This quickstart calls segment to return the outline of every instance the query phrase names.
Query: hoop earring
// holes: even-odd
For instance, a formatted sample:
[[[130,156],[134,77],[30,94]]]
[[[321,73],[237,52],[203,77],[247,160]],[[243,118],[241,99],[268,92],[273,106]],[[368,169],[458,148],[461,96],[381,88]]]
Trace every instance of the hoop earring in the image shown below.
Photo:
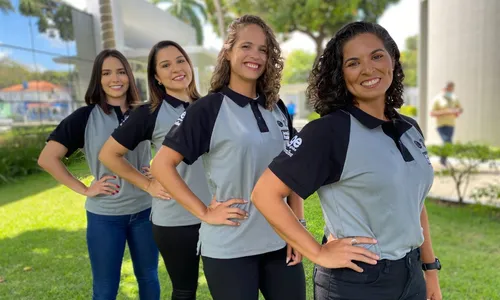
[[[161,81],[158,81],[158,83],[161,87],[162,85]]]

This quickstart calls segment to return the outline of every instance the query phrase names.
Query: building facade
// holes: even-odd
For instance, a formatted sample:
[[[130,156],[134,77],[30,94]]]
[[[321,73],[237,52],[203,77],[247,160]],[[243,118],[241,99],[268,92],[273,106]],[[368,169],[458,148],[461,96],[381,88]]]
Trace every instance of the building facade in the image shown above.
[[[52,6],[40,11],[39,6],[25,7],[20,4],[20,0],[9,0],[12,8],[0,8],[0,119],[9,119],[15,122],[57,122],[76,108],[84,104],[84,96],[89,82],[94,59],[102,49],[101,20],[100,0],[79,0],[49,1]],[[111,0],[111,20],[117,49],[125,55],[131,64],[142,99],[149,99],[146,75],[147,57],[152,46],[158,41],[172,39],[184,47],[193,61],[195,72],[194,76],[203,94],[208,88],[208,76],[216,59],[217,54],[197,46],[194,29],[145,0]],[[61,114],[56,117],[47,111]],[[54,86],[51,91],[47,91],[47,86]],[[69,109],[60,109],[68,105]]]
[[[497,130],[500,126],[498,91],[497,85],[500,80],[500,56],[497,52],[500,43],[500,1],[484,0],[420,0],[420,21],[419,70],[420,106],[419,121],[424,130],[429,143],[441,143],[435,127],[435,120],[429,116],[434,97],[439,93],[448,81],[453,81],[455,85],[455,91],[464,111],[457,121],[455,132],[455,141],[485,143],[496,146],[500,146],[500,135]]]

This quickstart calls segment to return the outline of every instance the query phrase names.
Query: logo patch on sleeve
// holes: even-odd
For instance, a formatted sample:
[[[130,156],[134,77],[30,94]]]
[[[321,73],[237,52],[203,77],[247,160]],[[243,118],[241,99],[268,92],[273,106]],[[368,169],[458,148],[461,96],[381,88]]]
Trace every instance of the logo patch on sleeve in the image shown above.
[[[284,151],[288,156],[292,157],[293,155],[301,145],[302,143],[302,139],[296,135],[292,139],[285,148]]]
[[[173,126],[179,126],[182,122],[185,117],[186,113],[186,111],[184,111],[175,122]]]

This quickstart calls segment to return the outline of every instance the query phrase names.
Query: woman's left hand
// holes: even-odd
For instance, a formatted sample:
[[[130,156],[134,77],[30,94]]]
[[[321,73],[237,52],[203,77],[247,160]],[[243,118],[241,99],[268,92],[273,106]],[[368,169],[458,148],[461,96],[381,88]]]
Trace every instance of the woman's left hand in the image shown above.
[[[302,254],[297,251],[298,250],[293,249],[291,245],[287,244],[287,253],[286,262],[287,266],[293,266],[299,264],[302,260]]]
[[[438,271],[436,270],[430,270],[424,272],[425,276],[427,295],[426,299],[429,300],[442,300],[442,296],[439,281],[438,275]]]

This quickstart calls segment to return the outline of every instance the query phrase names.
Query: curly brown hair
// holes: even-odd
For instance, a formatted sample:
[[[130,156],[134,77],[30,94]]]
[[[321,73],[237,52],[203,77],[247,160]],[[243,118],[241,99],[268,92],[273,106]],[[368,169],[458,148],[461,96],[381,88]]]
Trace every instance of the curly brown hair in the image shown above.
[[[230,63],[227,59],[227,52],[233,48],[237,39],[239,29],[251,24],[259,25],[263,30],[266,36],[268,52],[268,57],[264,74],[257,79],[257,90],[266,97],[266,108],[271,108],[279,99],[280,84],[283,67],[283,60],[280,47],[272,30],[260,17],[252,15],[245,15],[236,19],[229,25],[227,37],[223,47],[218,55],[216,66],[211,79],[211,86],[209,90],[210,93],[219,92],[225,86],[229,84],[231,70]]]
[[[353,22],[342,27],[328,43],[324,51],[315,64],[309,78],[309,84],[307,90],[307,95],[315,111],[321,116],[326,115],[333,111],[355,103],[354,97],[347,88],[343,74],[343,50],[345,43],[360,34],[369,33],[376,35],[383,43],[385,48],[393,59],[394,63],[393,79],[391,84],[386,92],[385,111],[386,116],[392,117],[395,108],[400,108],[403,103],[403,93],[404,89],[403,82],[405,76],[400,61],[400,52],[395,42],[386,30],[381,26],[377,24],[368,22]]]

